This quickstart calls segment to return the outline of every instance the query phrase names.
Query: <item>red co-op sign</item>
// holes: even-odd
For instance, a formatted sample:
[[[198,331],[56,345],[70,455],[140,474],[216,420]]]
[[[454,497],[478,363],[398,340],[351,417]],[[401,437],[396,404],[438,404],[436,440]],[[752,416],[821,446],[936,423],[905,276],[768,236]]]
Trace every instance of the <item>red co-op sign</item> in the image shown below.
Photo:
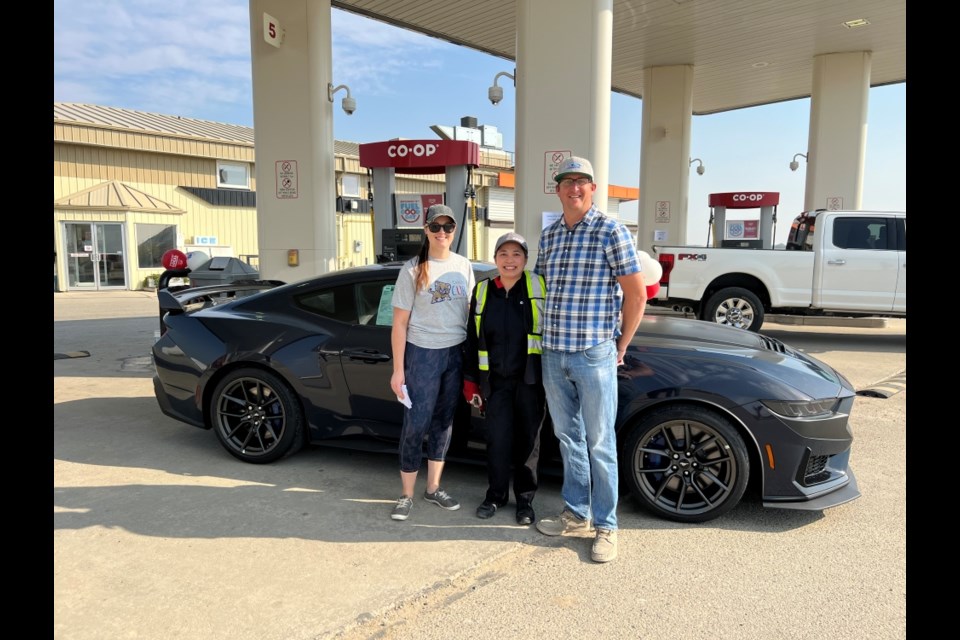
[[[709,206],[714,207],[721,206],[733,209],[766,207],[769,206],[775,206],[779,204],[780,192],[740,192],[714,193],[709,195]]]
[[[396,168],[405,173],[422,174],[444,173],[447,166],[468,165],[477,166],[479,161],[479,146],[474,142],[466,141],[408,140],[393,140],[382,142],[359,144],[360,165],[366,168]]]

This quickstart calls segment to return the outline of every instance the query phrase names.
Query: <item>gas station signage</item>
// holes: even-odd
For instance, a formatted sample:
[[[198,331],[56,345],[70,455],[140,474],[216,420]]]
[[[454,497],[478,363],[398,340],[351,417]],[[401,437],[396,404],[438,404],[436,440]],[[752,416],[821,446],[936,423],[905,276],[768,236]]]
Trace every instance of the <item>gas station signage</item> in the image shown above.
[[[381,142],[359,144],[360,165],[369,168],[393,168],[402,173],[425,174],[444,173],[448,166],[461,165],[477,166],[479,162],[479,147],[475,142],[465,141],[430,140],[392,140]]]

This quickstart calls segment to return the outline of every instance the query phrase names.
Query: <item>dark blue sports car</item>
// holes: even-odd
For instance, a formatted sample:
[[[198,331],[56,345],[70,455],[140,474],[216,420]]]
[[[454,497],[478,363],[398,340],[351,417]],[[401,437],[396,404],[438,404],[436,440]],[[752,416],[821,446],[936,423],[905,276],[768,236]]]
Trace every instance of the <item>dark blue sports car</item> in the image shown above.
[[[750,486],[768,507],[822,510],[860,497],[849,461],[852,441],[848,418],[856,395],[852,385],[833,368],[777,340],[756,333],[694,320],[647,314],[618,372],[620,473],[624,488],[657,516],[680,522],[701,522],[716,518],[736,506]],[[390,389],[392,294],[400,264],[384,264],[346,269],[292,284],[258,281],[160,290],[162,336],[153,346],[155,396],[164,415],[213,432],[229,453],[247,463],[269,463],[296,452],[305,445],[322,443],[395,453],[404,410]],[[463,402],[457,417],[448,460],[484,461],[484,416]],[[544,428],[542,464],[544,474],[560,468],[556,445],[549,424]],[[474,263],[478,280],[496,274],[492,264]]]

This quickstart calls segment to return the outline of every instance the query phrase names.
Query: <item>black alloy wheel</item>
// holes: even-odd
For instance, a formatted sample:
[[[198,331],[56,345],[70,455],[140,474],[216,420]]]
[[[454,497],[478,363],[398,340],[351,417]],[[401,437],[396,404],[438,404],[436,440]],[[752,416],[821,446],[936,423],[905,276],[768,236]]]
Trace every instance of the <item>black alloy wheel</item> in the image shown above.
[[[279,377],[269,372],[256,369],[240,369],[229,374],[219,383],[212,397],[210,414],[217,437],[230,454],[245,462],[256,463],[268,463],[292,454],[303,446],[303,414],[294,394]]]
[[[730,422],[716,412],[695,405],[678,405],[657,410],[647,416],[630,433],[625,442],[621,466],[631,493],[644,507],[660,517],[677,522],[692,523],[704,522],[718,517],[737,505],[745,492],[750,472],[748,455],[744,441]]]

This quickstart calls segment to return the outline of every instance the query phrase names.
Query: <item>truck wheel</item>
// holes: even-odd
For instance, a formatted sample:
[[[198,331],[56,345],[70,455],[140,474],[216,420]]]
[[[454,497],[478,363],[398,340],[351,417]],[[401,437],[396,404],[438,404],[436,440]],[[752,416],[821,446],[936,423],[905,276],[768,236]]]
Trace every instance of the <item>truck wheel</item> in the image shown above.
[[[764,319],[764,310],[762,304],[757,296],[749,290],[738,287],[729,287],[720,290],[711,297],[703,309],[702,319],[720,324],[748,330],[755,332],[759,331]]]

